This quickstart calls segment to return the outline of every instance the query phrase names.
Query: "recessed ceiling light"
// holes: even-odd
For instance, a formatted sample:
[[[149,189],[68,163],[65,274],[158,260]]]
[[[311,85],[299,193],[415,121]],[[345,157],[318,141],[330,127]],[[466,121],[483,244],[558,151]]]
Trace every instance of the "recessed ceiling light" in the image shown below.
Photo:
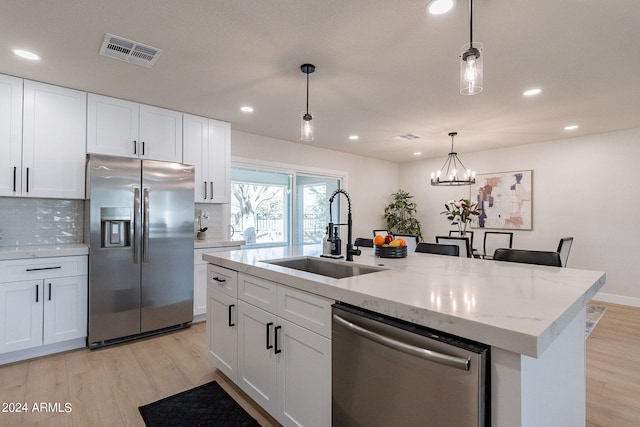
[[[12,50],[14,54],[28,60],[41,60],[40,56],[32,52],[20,49],[14,49]]]
[[[241,111],[246,113],[250,113],[254,111],[254,108],[249,106],[242,106],[240,109]]]
[[[359,140],[359,136],[357,135],[350,135],[349,138],[351,140]]]
[[[579,126],[574,124],[570,125],[568,125],[564,127],[564,130],[569,131],[573,130],[578,129]]]
[[[538,88],[533,88],[528,90],[527,90],[524,92],[523,93],[524,96],[531,96],[538,95],[540,92],[541,94],[542,89]]]
[[[427,10],[430,14],[435,15],[443,14],[451,10],[454,4],[453,0],[431,0],[427,5]]]
[[[422,152],[414,152],[413,154],[414,156],[418,156],[422,155]]]

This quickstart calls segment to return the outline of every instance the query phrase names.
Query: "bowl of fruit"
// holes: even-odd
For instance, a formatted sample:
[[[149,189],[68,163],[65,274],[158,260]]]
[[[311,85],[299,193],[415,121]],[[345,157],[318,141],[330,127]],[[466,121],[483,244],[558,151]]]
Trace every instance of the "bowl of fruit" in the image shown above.
[[[403,258],[407,256],[407,248],[406,241],[401,238],[395,238],[391,235],[383,236],[379,235],[374,237],[375,256],[383,258]]]

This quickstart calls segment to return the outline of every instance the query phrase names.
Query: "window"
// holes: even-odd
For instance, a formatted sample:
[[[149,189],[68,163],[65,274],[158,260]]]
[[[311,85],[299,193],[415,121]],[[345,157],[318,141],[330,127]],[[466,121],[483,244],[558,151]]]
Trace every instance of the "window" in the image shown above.
[[[245,240],[247,246],[256,247],[283,246],[312,244],[321,243],[329,220],[329,212],[328,199],[335,189],[340,188],[341,178],[284,171],[261,170],[256,168],[231,167],[231,190],[232,194],[230,223],[234,230],[233,240]],[[339,222],[340,203],[337,199],[332,208],[335,222]]]

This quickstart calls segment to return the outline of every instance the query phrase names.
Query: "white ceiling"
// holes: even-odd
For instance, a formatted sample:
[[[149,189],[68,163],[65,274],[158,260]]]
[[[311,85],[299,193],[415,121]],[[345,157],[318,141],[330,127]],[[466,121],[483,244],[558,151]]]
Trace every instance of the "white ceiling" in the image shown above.
[[[399,162],[415,160],[414,151],[422,151],[422,157],[444,157],[450,148],[449,130],[459,132],[455,145],[459,153],[566,138],[640,126],[640,0],[475,0],[474,5],[474,39],[484,43],[484,92],[474,96],[459,95],[459,55],[461,45],[469,40],[468,2],[458,0],[453,12],[435,17],[425,13],[425,0],[4,0],[0,12],[0,72],[230,121],[234,129],[299,143],[300,117],[305,107],[306,76],[299,69],[306,61],[316,65],[316,72],[310,75],[310,110],[315,116],[316,138],[311,145]],[[106,32],[165,50],[153,68],[145,68],[98,55]],[[11,54],[13,48],[29,49],[43,56],[41,62],[28,62]],[[524,98],[521,93],[532,86],[544,89],[536,98]],[[390,138],[406,132],[422,137],[409,142]],[[256,108],[252,115],[239,112],[243,104]],[[567,133],[565,124],[580,124],[580,129]],[[360,135],[358,142],[347,139],[353,133]]]

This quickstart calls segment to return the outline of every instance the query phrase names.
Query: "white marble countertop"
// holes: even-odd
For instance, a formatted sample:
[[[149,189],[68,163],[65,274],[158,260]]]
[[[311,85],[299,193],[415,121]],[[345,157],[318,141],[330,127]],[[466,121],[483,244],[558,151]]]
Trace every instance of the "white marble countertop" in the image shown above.
[[[362,255],[354,257],[354,263],[382,267],[389,270],[342,279],[335,279],[265,263],[260,261],[299,256],[318,256],[322,250],[317,245],[291,248],[272,248],[217,252],[203,255],[203,259],[211,263],[249,274],[428,327],[536,358],[544,352],[605,283],[605,272],[541,266],[417,253],[411,253],[403,259],[376,258],[372,249],[362,248]],[[341,259],[330,262],[347,262]]]
[[[243,240],[237,241],[223,240],[216,240],[213,239],[209,240],[194,240],[194,249],[213,248],[220,248],[236,246],[241,246],[247,243]]]
[[[0,247],[0,261],[5,260],[51,257],[66,256],[87,255],[89,251],[86,244],[66,244],[62,245],[37,245],[29,246],[7,247]]]

